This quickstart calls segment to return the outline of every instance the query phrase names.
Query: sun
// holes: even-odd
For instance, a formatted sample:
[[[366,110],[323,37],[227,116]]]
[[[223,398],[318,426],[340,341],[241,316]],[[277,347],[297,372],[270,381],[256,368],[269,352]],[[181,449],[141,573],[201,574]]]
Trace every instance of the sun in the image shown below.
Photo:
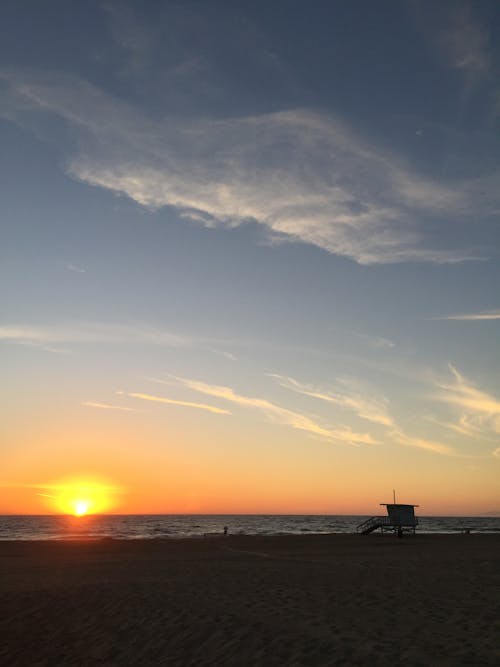
[[[89,513],[90,508],[91,504],[89,500],[75,500],[74,505],[73,512],[75,516],[83,516]]]

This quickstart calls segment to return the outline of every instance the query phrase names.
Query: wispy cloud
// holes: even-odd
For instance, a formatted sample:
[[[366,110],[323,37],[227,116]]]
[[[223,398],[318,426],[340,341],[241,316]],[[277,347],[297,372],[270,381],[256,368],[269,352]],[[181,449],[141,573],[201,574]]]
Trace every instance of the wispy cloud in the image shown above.
[[[397,428],[391,432],[392,439],[399,444],[407,446],[415,447],[443,455],[455,455],[455,452],[454,448],[446,444],[423,438],[411,436],[401,430],[401,429]]]
[[[68,262],[64,264],[64,265],[67,270],[74,273],[78,273],[81,274],[86,273],[86,269],[83,267],[73,263],[69,262]]]
[[[432,319],[439,320],[447,320],[470,321],[496,320],[500,319],[500,310],[493,310],[489,311],[485,311],[477,313],[471,313],[459,314],[437,317]]]
[[[206,404],[186,401],[157,396],[143,393],[127,393],[128,396],[146,401],[156,402],[176,406],[192,408],[207,411],[216,414],[220,414],[227,415],[231,414],[229,410]]]
[[[36,345],[50,343],[91,343],[96,342],[119,343],[143,343],[172,346],[182,346],[192,343],[192,339],[174,334],[164,330],[148,326],[139,326],[101,323],[97,322],[63,322],[59,324],[47,325],[36,325],[14,324],[0,326],[0,341],[9,341],[17,343]]]
[[[381,350],[386,349],[393,349],[396,345],[392,340],[379,336],[372,336],[365,334],[355,333],[356,337],[360,339],[367,344],[370,348],[375,349]]]
[[[35,348],[36,349],[46,352],[58,354],[71,354],[71,350],[66,348],[56,347],[46,344],[40,340],[22,339],[23,338],[16,339],[12,339],[8,337],[3,340],[11,340],[17,344]],[[0,332],[0,341],[2,340],[1,331]]]
[[[107,12],[110,18],[111,34],[114,41],[121,51],[120,55],[122,63],[126,61],[126,69],[135,72],[141,72],[150,61],[151,55],[151,47],[152,41],[150,31],[143,25],[139,16],[134,12],[132,8],[127,6],[123,3],[113,2],[105,2],[102,6],[103,10]],[[122,58],[125,53],[126,59]]]
[[[222,356],[228,360],[231,361],[238,361],[238,356],[231,352],[214,348],[209,348],[209,351],[215,354]]]
[[[449,27],[441,32],[441,44],[451,66],[472,75],[482,74],[488,70],[490,66],[489,37],[488,28],[480,23],[473,15],[472,8],[468,3],[461,3],[451,15]]]
[[[462,189],[431,181],[417,174],[400,156],[373,146],[338,119],[305,110],[297,110],[220,120],[193,119],[189,123],[170,118],[157,122],[83,81],[62,76],[3,70],[3,78],[10,86],[10,116],[17,105],[20,117],[28,111],[51,112],[70,124],[79,135],[82,152],[68,158],[68,170],[73,177],[127,196],[146,208],[175,207],[184,216],[210,226],[221,225],[234,227],[253,219],[265,228],[272,239],[304,242],[315,245],[329,252],[350,257],[362,264],[408,261],[450,262],[473,258],[472,253],[455,250],[444,251],[427,247],[420,235],[426,218],[463,214],[467,207]]]
[[[345,391],[345,385],[353,383],[346,380],[343,381],[344,387],[344,391],[338,390],[321,390],[310,385],[302,383],[290,377],[273,374],[269,374],[283,387],[304,395],[337,405],[355,412],[360,417],[371,422],[385,426],[393,426],[394,422],[387,410],[388,402],[384,397],[379,397],[363,395],[359,393]]]
[[[301,430],[337,443],[357,444],[377,444],[376,440],[368,433],[356,433],[349,428],[333,429],[322,426],[308,416],[282,407],[262,398],[245,396],[237,393],[229,387],[208,384],[194,380],[182,378],[175,379],[194,391],[225,400],[243,407],[255,409],[263,413],[269,420]]]
[[[491,53],[488,26],[483,24],[475,14],[474,3],[462,0],[450,3],[417,2],[413,3],[422,28],[429,37],[436,51],[446,66],[462,72],[467,79],[469,85],[489,71],[491,64]]]
[[[410,435],[400,426],[396,422],[389,412],[389,402],[386,397],[375,393],[366,383],[350,378],[339,379],[339,384],[342,389],[318,389],[309,384],[302,383],[289,377],[271,374],[279,383],[283,387],[304,395],[333,404],[353,412],[359,417],[386,428],[386,438],[398,444],[419,448],[443,455],[454,455],[454,448],[444,443]]]
[[[99,402],[91,401],[86,401],[81,403],[82,406],[95,408],[99,409],[110,410],[122,411],[127,412],[143,412],[130,407],[121,406]]]
[[[488,429],[500,434],[500,400],[478,388],[464,377],[457,369],[450,364],[450,368],[453,378],[453,382],[437,383],[440,391],[435,398],[453,407],[461,413],[460,419],[461,423],[473,424],[476,429]]]
[[[442,421],[432,416],[426,416],[425,419],[443,428],[450,430],[463,436],[477,438],[483,436],[483,432],[478,425],[473,423],[469,416],[463,414],[456,423]]]

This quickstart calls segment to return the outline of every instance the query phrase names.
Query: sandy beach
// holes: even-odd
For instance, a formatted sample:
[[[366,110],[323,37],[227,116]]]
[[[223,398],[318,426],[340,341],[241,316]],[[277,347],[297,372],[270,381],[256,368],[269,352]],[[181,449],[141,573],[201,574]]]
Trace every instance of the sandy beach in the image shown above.
[[[171,541],[0,542],[0,665],[17,665],[499,665],[500,658],[500,535],[448,535],[419,535],[399,540],[391,536],[321,535],[278,537],[233,536]]]

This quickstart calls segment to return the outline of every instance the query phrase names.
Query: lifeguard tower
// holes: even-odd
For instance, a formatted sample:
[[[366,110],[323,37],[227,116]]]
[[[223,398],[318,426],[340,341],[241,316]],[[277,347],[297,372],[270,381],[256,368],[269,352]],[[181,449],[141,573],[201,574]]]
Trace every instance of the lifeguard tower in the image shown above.
[[[419,521],[415,515],[415,508],[419,505],[401,504],[396,503],[395,494],[393,491],[394,501],[392,504],[384,503],[380,503],[387,508],[387,516],[373,516],[357,526],[357,532],[364,535],[368,534],[380,528],[382,533],[390,531],[398,534],[398,537],[402,537],[403,532],[409,532],[414,534]]]

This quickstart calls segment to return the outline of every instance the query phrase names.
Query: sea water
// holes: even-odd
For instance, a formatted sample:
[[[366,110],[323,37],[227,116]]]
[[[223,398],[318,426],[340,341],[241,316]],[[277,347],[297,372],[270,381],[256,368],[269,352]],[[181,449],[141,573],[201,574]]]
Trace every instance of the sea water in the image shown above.
[[[54,515],[34,516],[6,516],[0,516],[0,540],[30,540],[104,538],[125,539],[193,538],[211,534],[222,534],[226,525],[230,534],[264,535],[354,533],[358,525],[369,517],[363,516],[325,515],[90,515],[79,517]],[[500,517],[419,517],[418,531],[422,533],[457,533],[467,531],[473,533],[500,533]]]

